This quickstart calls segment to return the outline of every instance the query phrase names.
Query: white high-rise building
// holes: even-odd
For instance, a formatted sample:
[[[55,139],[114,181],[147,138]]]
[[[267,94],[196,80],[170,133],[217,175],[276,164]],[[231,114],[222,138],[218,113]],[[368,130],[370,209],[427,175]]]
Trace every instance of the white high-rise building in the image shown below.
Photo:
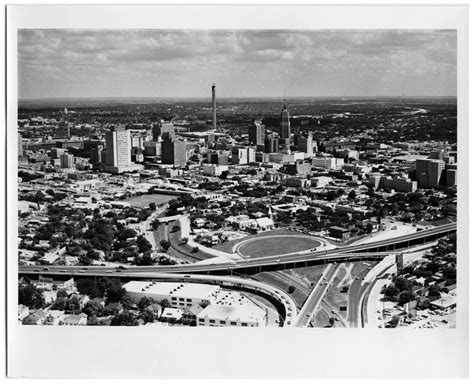
[[[106,153],[104,169],[109,172],[116,173],[122,173],[128,171],[135,171],[144,168],[140,165],[132,163],[131,158],[131,138],[130,134],[123,125],[121,125],[111,130],[106,133]]]

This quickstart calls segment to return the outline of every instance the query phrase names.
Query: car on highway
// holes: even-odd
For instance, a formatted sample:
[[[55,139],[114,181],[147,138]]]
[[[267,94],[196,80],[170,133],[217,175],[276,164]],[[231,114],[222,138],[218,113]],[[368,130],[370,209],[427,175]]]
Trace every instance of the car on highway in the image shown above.
[[[111,270],[107,270],[106,273],[112,273],[112,271]]]
[[[66,272],[66,270],[60,270],[60,272]]]
[[[121,265],[117,267],[117,269],[122,270],[127,270],[128,268],[124,266]]]
[[[307,317],[311,317],[312,313],[310,312],[309,311],[306,315]]]
[[[45,271],[49,271],[49,268],[46,267],[41,270]]]
[[[37,272],[41,271],[39,270],[41,269],[35,269],[32,271]]]
[[[339,317],[335,317],[335,321],[340,321]]]
[[[332,310],[331,313],[336,314],[336,311],[334,310]]]

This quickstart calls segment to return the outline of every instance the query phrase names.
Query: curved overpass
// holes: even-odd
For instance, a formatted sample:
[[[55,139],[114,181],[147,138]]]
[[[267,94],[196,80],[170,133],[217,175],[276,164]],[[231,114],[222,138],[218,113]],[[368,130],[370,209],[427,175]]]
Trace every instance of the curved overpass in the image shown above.
[[[18,266],[20,274],[69,275],[101,275],[125,277],[131,277],[136,273],[154,274],[159,273],[171,273],[230,272],[241,269],[256,268],[267,266],[284,266],[288,264],[305,263],[309,261],[320,261],[325,263],[339,261],[345,261],[361,259],[364,254],[370,255],[372,253],[383,255],[382,251],[399,250],[421,242],[430,241],[457,231],[457,223],[444,225],[402,236],[364,244],[344,246],[334,249],[319,251],[303,254],[294,254],[277,257],[273,256],[265,257],[260,257],[244,260],[219,263],[214,262],[202,263],[194,265],[150,266],[146,267],[132,266],[124,270],[115,270],[109,267],[93,266],[84,267],[72,266]]]
[[[182,281],[184,282],[203,283],[228,286],[236,290],[242,289],[250,289],[267,295],[279,303],[284,310],[283,327],[295,326],[298,313],[298,309],[296,304],[290,296],[282,290],[269,284],[254,280],[234,277],[222,276],[201,275],[175,274],[133,272],[128,272],[127,278],[144,279],[153,279],[157,280],[178,282]],[[105,273],[92,273],[87,271],[76,275],[87,277],[91,275],[98,276],[110,276]]]

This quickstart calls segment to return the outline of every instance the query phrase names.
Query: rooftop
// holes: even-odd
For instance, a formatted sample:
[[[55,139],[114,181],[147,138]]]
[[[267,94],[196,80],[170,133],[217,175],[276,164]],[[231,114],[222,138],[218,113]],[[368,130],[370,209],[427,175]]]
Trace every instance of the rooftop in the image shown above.
[[[242,322],[256,322],[263,323],[266,314],[264,310],[256,306],[228,306],[212,305],[208,305],[202,312],[198,314],[198,318],[203,318],[207,317],[211,319],[222,320],[239,320]]]
[[[187,298],[197,298],[208,299],[220,289],[218,286],[214,285],[191,283],[163,282],[131,281],[124,285],[127,292],[130,292],[154,295],[169,296],[173,296]]]

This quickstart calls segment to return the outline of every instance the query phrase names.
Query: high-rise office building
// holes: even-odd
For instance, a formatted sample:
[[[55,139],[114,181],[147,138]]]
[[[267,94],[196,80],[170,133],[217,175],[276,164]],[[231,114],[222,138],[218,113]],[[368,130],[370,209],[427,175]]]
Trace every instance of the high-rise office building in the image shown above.
[[[185,141],[174,138],[169,134],[163,135],[163,140],[161,144],[162,150],[162,164],[171,164],[175,166],[185,166],[187,161],[187,151],[186,146],[187,142]]]
[[[290,122],[290,118],[289,113],[286,106],[286,100],[283,109],[281,113],[280,130],[280,138],[283,139],[287,139],[289,140],[291,136]]]
[[[23,150],[22,137],[19,133],[17,138],[18,142],[17,144],[18,148],[18,156],[23,156]]]
[[[143,166],[132,163],[131,158],[131,138],[130,134],[123,125],[114,128],[107,132],[105,136],[106,140],[106,152],[104,169],[109,172],[116,173],[120,173],[128,171],[135,171],[141,169]]]
[[[74,159],[73,155],[67,153],[63,153],[60,157],[60,167],[64,169],[69,169],[74,168]]]
[[[232,156],[232,163],[235,164],[248,164],[252,162],[255,162],[256,155],[256,151],[254,147],[234,147],[231,152]]]
[[[313,136],[312,132],[310,132],[306,134],[299,134],[295,135],[295,146],[297,146],[298,151],[300,151],[304,152],[306,157],[312,157],[313,155]]]
[[[155,141],[151,141],[149,142],[145,142],[144,145],[144,153],[143,151],[144,156],[153,156],[153,157],[157,156],[161,156],[161,142]]]
[[[439,159],[416,159],[416,178],[421,188],[428,188],[437,187],[441,184],[444,184],[442,180],[443,172],[446,166],[444,161]]]
[[[153,126],[152,131],[153,141],[158,141],[158,140],[160,136],[162,137],[165,133],[169,133],[173,139],[174,137],[175,139],[175,130],[173,122],[166,122],[162,119],[159,123],[155,123]]]
[[[252,145],[260,146],[264,146],[265,138],[265,127],[261,122],[261,120],[255,120],[252,126],[249,127],[249,143]]]
[[[278,145],[279,143],[278,138],[275,138],[271,136],[267,136],[265,139],[264,148],[264,152],[267,153],[274,153],[278,152]]]
[[[102,163],[102,154],[104,147],[103,145],[99,145],[95,147],[90,149],[90,162],[95,165]]]
[[[248,152],[247,148],[243,148],[236,147],[232,148],[232,163],[235,164],[247,164],[249,163],[248,156]]]
[[[221,152],[211,152],[207,154],[207,159],[208,163],[220,165],[228,165],[229,155],[229,153],[220,151]]]

